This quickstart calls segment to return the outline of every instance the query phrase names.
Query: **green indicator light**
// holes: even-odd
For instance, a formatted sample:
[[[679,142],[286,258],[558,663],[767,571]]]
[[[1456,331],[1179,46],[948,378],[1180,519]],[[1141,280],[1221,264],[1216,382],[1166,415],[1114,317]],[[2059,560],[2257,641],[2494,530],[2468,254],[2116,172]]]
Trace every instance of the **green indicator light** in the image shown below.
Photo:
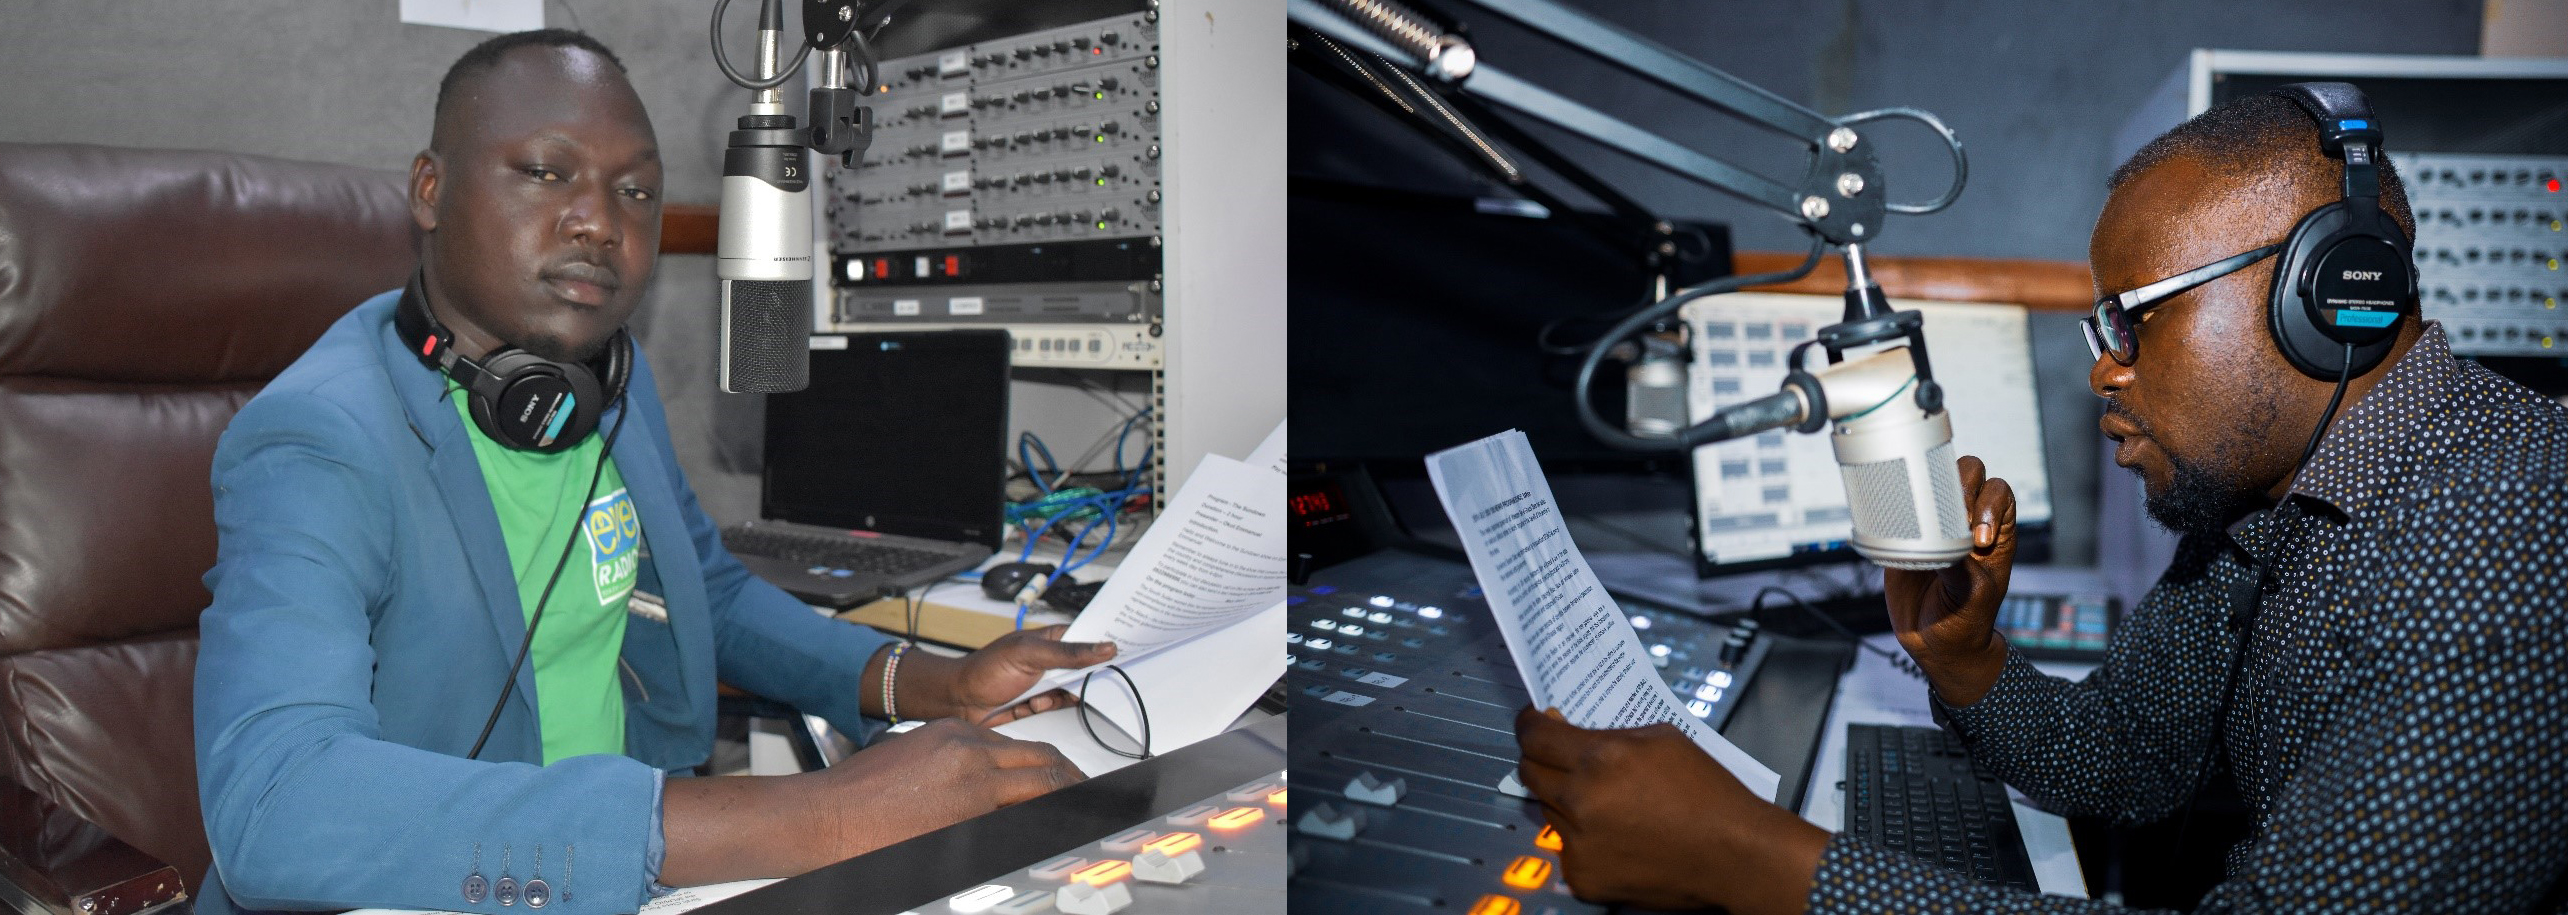
[[[1104,136],[1100,135],[1095,137],[1095,142],[1100,143],[1105,142]]]
[[[1103,230],[1107,227],[1107,223],[1101,221],[1096,223],[1096,228]]]
[[[1107,183],[1106,179],[1101,178],[1096,180],[1097,186],[1105,186]]]
[[[1104,93],[1100,92],[1094,94],[1094,99],[1102,100],[1106,97]]]

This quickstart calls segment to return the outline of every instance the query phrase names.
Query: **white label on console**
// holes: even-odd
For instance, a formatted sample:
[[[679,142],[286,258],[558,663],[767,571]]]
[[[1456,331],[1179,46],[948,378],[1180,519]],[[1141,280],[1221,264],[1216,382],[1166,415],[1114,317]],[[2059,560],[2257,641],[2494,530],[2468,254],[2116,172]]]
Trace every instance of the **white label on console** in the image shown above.
[[[948,210],[944,216],[944,231],[950,234],[957,233],[969,233],[973,228],[971,210]]]
[[[1386,688],[1395,688],[1405,683],[1406,678],[1391,675],[1379,672],[1372,672],[1358,678],[1358,682]]]
[[[961,92],[950,92],[942,95],[940,99],[940,117],[953,117],[962,116],[968,113],[969,106],[967,93]]]
[[[955,297],[948,300],[949,314],[965,316],[978,315],[983,314],[983,299],[979,297]]]
[[[971,132],[967,129],[963,130],[946,131],[941,135],[940,144],[941,154],[947,156],[965,155],[969,153],[971,148]]]
[[[939,68],[940,76],[950,76],[961,75],[968,72],[969,64],[968,55],[962,50],[944,52],[939,58]]]
[[[972,188],[971,172],[966,169],[943,172],[942,178],[942,193],[948,196],[968,195]]]
[[[893,311],[896,316],[918,316],[921,312],[921,301],[916,299],[900,299],[893,302]]]
[[[845,335],[816,334],[809,337],[809,350],[844,350],[848,348],[848,339]]]
[[[1344,691],[1335,691],[1322,698],[1322,701],[1346,706],[1357,707],[1369,704],[1375,700],[1371,697]]]

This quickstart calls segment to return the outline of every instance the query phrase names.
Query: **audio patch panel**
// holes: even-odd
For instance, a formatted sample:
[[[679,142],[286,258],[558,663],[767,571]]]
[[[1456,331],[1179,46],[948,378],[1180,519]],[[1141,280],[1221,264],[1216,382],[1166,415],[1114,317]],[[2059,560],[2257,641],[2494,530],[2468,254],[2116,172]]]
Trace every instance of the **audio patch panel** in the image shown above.
[[[1006,326],[1017,338],[1017,365],[1151,370],[1163,365],[1160,76],[1157,12],[1147,10],[885,61],[873,104],[879,127],[860,168],[833,175],[827,207],[836,304],[830,317],[840,331],[863,326]]]
[[[2424,316],[2442,322],[2454,352],[2466,355],[2568,356],[2568,312],[2560,308],[2568,290],[2568,196],[2561,183],[2568,178],[2568,157],[2548,157],[2412,153],[2394,156],[2418,222],[2416,252]]]

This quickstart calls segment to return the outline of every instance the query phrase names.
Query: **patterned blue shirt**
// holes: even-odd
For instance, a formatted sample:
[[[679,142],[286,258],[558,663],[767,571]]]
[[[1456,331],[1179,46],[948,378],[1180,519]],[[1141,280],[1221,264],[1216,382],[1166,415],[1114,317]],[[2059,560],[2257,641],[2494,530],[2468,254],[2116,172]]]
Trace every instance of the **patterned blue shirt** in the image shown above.
[[[2229,852],[2227,877],[2196,908],[2208,912],[2560,912],[2568,866],[2568,475],[2568,410],[2451,354],[2439,325],[2429,322],[2420,341],[2369,394],[2341,415],[2284,501],[2217,536],[2193,536],[2115,638],[2103,665],[2079,683],[2046,676],[2011,653],[2001,678],[1980,702],[1937,712],[1984,764],[2049,811],[2133,823],[2162,819],[2183,808],[2214,765],[2230,771],[2255,820],[2250,836]],[[1838,836],[1828,845],[1810,902],[1812,912],[2104,912],[2113,905],[1983,886],[1915,859]],[[2248,629],[2234,685],[2226,683],[2241,624]]]

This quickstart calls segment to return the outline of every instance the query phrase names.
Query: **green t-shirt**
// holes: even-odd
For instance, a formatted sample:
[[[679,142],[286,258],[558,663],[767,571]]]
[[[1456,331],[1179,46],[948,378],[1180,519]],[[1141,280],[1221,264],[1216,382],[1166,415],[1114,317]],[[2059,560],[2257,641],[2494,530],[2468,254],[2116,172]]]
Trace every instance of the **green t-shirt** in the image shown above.
[[[625,708],[617,671],[625,629],[627,602],[638,576],[642,528],[614,461],[608,460],[585,512],[577,505],[598,465],[603,436],[593,433],[573,448],[553,454],[516,451],[489,439],[472,422],[463,392],[450,393],[467,428],[507,546],[523,612],[530,623],[563,549],[574,516],[582,518],[579,540],[544,606],[544,619],[529,650],[545,764],[589,754],[625,752]]]

